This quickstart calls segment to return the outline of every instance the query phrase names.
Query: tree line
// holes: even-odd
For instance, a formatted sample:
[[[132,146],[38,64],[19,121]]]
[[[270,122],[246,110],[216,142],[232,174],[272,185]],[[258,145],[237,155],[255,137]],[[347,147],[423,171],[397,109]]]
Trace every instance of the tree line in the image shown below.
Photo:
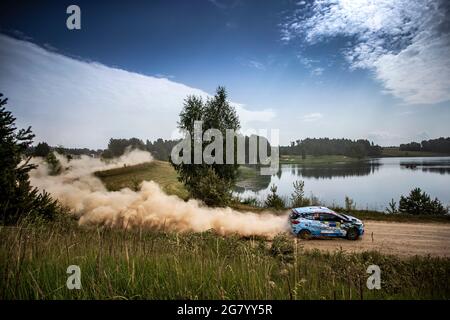
[[[292,141],[289,146],[280,146],[280,155],[300,155],[304,157],[307,155],[321,156],[322,155],[342,155],[355,158],[362,158],[367,157],[380,156],[382,152],[382,148],[378,145],[374,145],[374,143],[364,139],[353,140],[349,139],[311,138],[305,138],[307,139]]]
[[[441,137],[437,139],[424,140],[420,143],[416,142],[412,142],[405,144],[400,144],[399,150],[404,151],[424,151],[442,153],[450,153],[450,137],[445,138]]]

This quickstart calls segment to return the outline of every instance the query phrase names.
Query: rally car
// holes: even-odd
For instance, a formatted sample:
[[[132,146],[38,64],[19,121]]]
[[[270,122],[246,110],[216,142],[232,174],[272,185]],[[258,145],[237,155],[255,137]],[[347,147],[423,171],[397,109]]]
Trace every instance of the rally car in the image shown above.
[[[356,240],[364,234],[364,225],[361,220],[349,215],[334,212],[334,211],[328,208],[320,206],[312,206],[308,207],[293,208],[289,217],[291,227],[293,233],[303,239],[309,239],[312,237],[339,237],[346,238],[350,240]]]

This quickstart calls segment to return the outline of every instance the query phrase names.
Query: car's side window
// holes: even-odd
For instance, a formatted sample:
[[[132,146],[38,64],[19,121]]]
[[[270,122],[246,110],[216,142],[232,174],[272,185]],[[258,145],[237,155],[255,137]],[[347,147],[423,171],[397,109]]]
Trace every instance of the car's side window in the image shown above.
[[[319,220],[319,218],[320,218],[318,213],[308,213],[303,216],[305,219],[312,220]]]
[[[336,216],[332,214],[326,213],[321,213],[320,216],[320,220],[323,221],[327,221],[332,222],[339,221],[339,218]]]

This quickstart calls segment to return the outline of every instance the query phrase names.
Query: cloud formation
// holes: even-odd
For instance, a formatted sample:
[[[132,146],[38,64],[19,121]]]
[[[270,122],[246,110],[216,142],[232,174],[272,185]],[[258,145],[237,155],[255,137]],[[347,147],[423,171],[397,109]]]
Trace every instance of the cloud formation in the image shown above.
[[[106,66],[96,62],[88,62],[75,59],[47,50],[28,41],[19,40],[0,34],[0,87],[3,94],[10,99],[9,107],[17,118],[20,126],[32,125],[38,141],[44,140],[53,145],[62,144],[68,147],[78,146],[96,148],[104,148],[111,137],[137,137],[142,139],[169,138],[176,128],[179,113],[187,95],[197,95],[207,98],[209,93],[163,78],[153,77]],[[275,115],[272,110],[253,111],[240,104],[233,103],[240,118],[243,129],[250,127],[255,123],[270,121]]]
[[[344,49],[344,54],[351,67],[372,70],[376,79],[381,82],[387,92],[409,104],[432,104],[450,100],[450,3],[445,0],[317,0],[311,3],[300,5],[298,10],[282,26],[282,39],[288,42],[298,37],[307,44],[314,44],[332,37],[344,37],[350,44]]]
[[[302,119],[305,122],[312,122],[317,121],[323,118],[323,114],[319,113],[311,113],[303,116]]]

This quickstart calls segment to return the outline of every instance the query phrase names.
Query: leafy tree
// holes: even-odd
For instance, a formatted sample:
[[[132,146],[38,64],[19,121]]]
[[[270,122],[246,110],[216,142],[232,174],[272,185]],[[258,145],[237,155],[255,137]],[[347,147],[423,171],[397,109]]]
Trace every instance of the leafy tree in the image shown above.
[[[123,139],[117,139],[111,138],[108,144],[108,150],[109,150],[112,157],[118,157],[124,154],[127,149],[137,149],[144,150],[146,149],[145,145],[142,140],[138,139],[139,138]]]
[[[50,153],[51,149],[49,145],[45,142],[41,142],[35,147],[33,155],[37,157],[41,157],[45,158]]]
[[[368,156],[377,156],[381,155],[382,148],[379,146],[369,142],[368,140],[360,139],[355,141],[348,139],[313,138],[307,138],[303,140],[296,140],[295,142],[291,142],[291,146],[280,146],[280,155],[301,155],[304,160],[307,154],[316,156],[327,155],[342,155],[350,157],[361,158]]]
[[[29,171],[36,167],[29,163],[30,157],[25,158],[26,151],[31,146],[34,136],[30,127],[18,130],[15,125],[15,119],[10,111],[6,110],[7,99],[0,93],[0,197],[0,220],[5,224],[15,223],[21,218],[27,216],[40,216],[46,218],[53,218],[58,210],[58,204],[45,192],[40,193],[36,188],[31,187],[29,180]]]
[[[431,200],[430,196],[424,192],[419,188],[414,188],[407,197],[401,196],[399,203],[399,212],[404,213],[416,215],[422,214],[431,215],[437,215],[444,214],[448,213],[440,201],[436,198],[433,200]]]
[[[437,139],[424,140],[420,143],[416,142],[411,142],[407,144],[401,144],[399,150],[406,151],[424,151],[442,153],[446,153],[446,154],[450,153],[450,137],[445,138],[441,137]]]
[[[105,159],[112,159],[113,157],[113,152],[112,154],[111,150],[107,149],[103,151],[101,155],[102,158]]]
[[[270,193],[265,201],[265,206],[269,208],[272,208],[278,210],[283,209],[285,206],[285,204],[282,198],[278,196],[277,191],[277,186],[274,184],[273,184],[270,189]]]
[[[152,142],[148,140],[146,142],[146,150],[150,152],[154,158],[160,160],[165,161],[169,161],[170,157],[171,151],[176,144],[180,142],[180,140],[164,140],[160,138]]]
[[[171,160],[171,162],[178,174],[179,180],[184,183],[187,189],[193,197],[203,200],[209,205],[225,205],[230,198],[231,192],[231,188],[234,184],[237,174],[238,165],[236,163],[232,164],[226,164],[226,152],[223,152],[223,164],[214,163],[212,164],[193,164],[194,144],[194,125],[195,121],[203,121],[202,129],[202,133],[209,129],[217,129],[222,133],[223,141],[223,150],[226,151],[226,130],[229,129],[236,131],[240,128],[239,120],[235,110],[228,102],[225,88],[218,86],[215,96],[209,99],[205,102],[200,97],[192,96],[188,96],[185,100],[178,124],[179,128],[189,133],[191,141],[191,149],[185,151],[190,153],[191,163],[174,164]],[[206,189],[205,181],[208,181],[213,196]],[[211,142],[203,141],[202,150]],[[203,189],[200,193],[199,188]]]
[[[217,173],[212,167],[208,167],[204,172],[193,181],[193,188],[191,191],[191,195],[195,198],[200,199],[208,205],[213,206],[228,205],[232,198],[229,191],[232,187],[231,182],[228,180],[220,178]]]

